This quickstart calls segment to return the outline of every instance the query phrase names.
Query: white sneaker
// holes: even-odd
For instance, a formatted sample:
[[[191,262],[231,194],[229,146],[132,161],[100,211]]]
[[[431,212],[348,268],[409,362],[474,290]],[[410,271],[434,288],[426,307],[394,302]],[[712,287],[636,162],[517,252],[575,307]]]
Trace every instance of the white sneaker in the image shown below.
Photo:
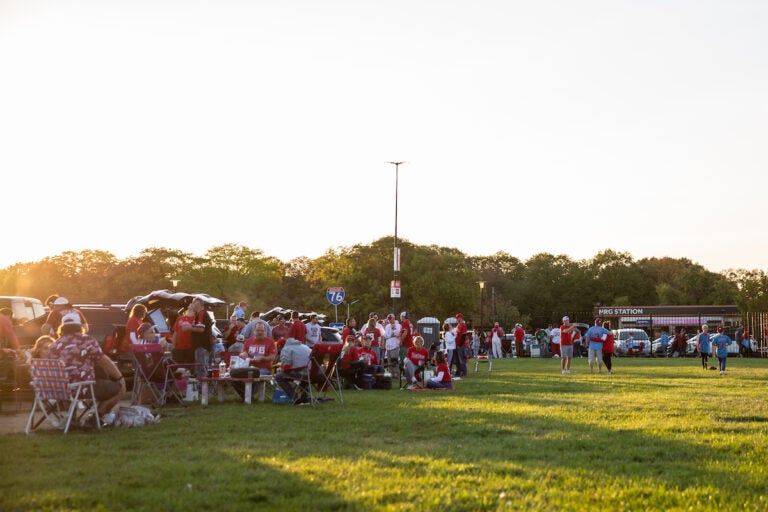
[[[724,375],[726,373],[724,371],[720,371],[720,375]]]
[[[407,390],[413,390],[414,388],[413,384],[411,384],[406,387]]]
[[[460,381],[461,379],[461,377],[456,376],[451,379],[455,381]]]

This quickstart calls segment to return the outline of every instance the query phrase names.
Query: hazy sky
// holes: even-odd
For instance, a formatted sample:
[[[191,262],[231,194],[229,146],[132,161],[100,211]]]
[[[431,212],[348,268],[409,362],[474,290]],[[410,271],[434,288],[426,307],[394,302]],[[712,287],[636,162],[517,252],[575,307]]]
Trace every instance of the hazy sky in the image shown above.
[[[399,171],[398,235],[416,244],[456,247],[472,256],[505,251],[524,260],[541,251],[586,259],[607,248],[641,257],[686,257],[715,271],[727,268],[767,268],[768,238],[765,234],[768,143],[768,2],[760,0],[441,1],[247,1],[16,1],[0,0],[0,162],[5,233],[0,254],[0,268],[70,250],[99,249],[125,258],[149,247],[167,247],[199,254],[225,242],[246,245],[286,261],[296,256],[318,257],[328,249],[369,242],[394,233],[395,168],[386,161],[405,160]]]

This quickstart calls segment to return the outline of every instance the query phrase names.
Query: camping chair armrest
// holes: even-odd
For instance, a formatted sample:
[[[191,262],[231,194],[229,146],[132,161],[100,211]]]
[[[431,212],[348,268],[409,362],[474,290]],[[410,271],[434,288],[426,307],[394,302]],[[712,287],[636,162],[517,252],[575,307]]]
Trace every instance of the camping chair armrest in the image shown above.
[[[82,381],[71,383],[69,384],[69,388],[72,389],[80,388],[84,386],[93,385],[95,385],[96,381],[94,380],[85,380],[87,381]]]

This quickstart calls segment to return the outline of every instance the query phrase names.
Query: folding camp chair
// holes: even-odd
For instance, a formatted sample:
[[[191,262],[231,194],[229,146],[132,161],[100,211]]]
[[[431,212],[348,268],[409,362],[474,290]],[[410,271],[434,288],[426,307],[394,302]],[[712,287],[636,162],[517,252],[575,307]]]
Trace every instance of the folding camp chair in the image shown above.
[[[186,379],[177,377],[176,372],[180,369],[186,369],[192,372],[198,363],[175,363],[165,353],[163,346],[159,344],[131,344],[129,352],[134,365],[134,382],[131,400],[131,404],[137,404],[144,389],[148,390],[154,402],[162,407],[166,404],[169,398],[173,398],[184,405],[184,395],[186,391]]]
[[[478,353],[475,357],[475,372],[478,373],[479,371],[479,364],[482,362],[488,362],[488,371],[491,372],[493,363],[493,355],[491,350],[489,344],[485,343],[481,343]]]
[[[35,398],[32,409],[26,423],[25,432],[28,434],[46,420],[54,427],[62,429],[67,433],[71,425],[79,425],[87,414],[92,414],[97,428],[101,427],[98,415],[97,404],[93,387],[95,381],[86,381],[70,383],[64,363],[57,359],[33,359],[31,363],[30,372],[35,393]]]
[[[311,402],[313,405],[318,401],[327,401],[329,391],[332,391],[338,400],[339,404],[343,406],[343,401],[342,388],[339,367],[343,343],[316,343],[312,348],[308,369],[308,373],[309,385],[305,387],[308,389]]]

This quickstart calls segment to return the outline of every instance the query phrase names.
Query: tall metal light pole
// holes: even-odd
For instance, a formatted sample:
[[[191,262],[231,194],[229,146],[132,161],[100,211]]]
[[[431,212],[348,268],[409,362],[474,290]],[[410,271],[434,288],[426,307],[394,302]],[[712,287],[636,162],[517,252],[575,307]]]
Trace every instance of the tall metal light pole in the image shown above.
[[[482,331],[483,311],[483,290],[485,285],[485,281],[479,281],[480,293],[480,316],[479,325],[477,326],[480,331]]]
[[[404,164],[404,161],[389,161],[388,164],[394,165],[396,169],[395,192],[395,215],[394,238],[394,249],[393,253],[394,257],[393,267],[394,271],[393,286],[397,285],[400,262],[399,251],[397,242],[398,240],[397,234],[398,216],[398,193],[399,171],[399,165]],[[397,315],[396,302],[396,293],[392,293],[393,304],[392,308],[393,314]]]

